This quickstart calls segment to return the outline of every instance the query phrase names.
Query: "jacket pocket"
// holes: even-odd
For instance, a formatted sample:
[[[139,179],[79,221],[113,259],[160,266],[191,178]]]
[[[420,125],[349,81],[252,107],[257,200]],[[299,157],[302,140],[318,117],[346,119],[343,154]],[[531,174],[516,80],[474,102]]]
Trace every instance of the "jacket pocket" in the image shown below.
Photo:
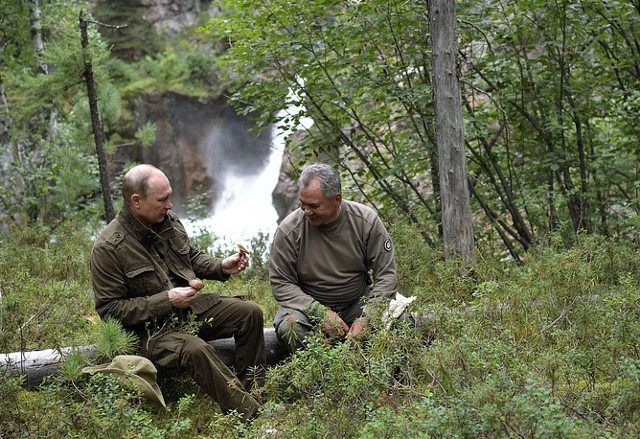
[[[169,257],[168,260],[174,273],[185,280],[184,285],[185,287],[188,281],[197,277],[194,272],[190,259],[190,252],[191,248],[186,237],[182,238],[178,236],[169,240],[168,243],[172,251],[167,253]]]
[[[201,314],[208,310],[220,302],[221,300],[220,296],[216,294],[207,293],[203,294],[198,294],[195,300],[190,307],[192,312],[197,315]]]
[[[151,360],[158,367],[166,369],[178,369],[180,366],[180,361],[181,353],[189,335],[176,332],[159,333],[151,337],[143,337],[141,341],[141,354]]]
[[[170,247],[182,257],[188,255],[190,248],[189,243],[187,237],[180,237],[179,235],[170,239],[169,242]]]
[[[153,266],[151,265],[146,265],[144,266],[135,268],[125,272],[130,287],[129,290],[130,294],[134,296],[145,296],[156,293],[162,289],[162,286],[158,279],[158,277]]]

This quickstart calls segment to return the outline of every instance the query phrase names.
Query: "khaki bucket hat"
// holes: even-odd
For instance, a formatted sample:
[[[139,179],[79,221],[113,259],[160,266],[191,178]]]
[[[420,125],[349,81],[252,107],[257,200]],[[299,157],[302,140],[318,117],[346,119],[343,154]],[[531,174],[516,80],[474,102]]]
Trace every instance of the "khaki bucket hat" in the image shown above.
[[[166,408],[166,405],[161,391],[156,382],[157,370],[151,361],[144,357],[131,355],[117,355],[110,363],[106,363],[94,366],[89,366],[82,369],[83,373],[106,373],[114,375],[120,382],[127,379],[133,379],[141,391],[142,396]]]

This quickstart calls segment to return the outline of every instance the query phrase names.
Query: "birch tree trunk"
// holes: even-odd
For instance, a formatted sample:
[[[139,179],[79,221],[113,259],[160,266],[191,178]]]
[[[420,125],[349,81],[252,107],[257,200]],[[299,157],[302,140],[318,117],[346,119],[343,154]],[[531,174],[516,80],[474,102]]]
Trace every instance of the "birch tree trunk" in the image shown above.
[[[40,55],[44,52],[44,41],[42,35],[42,27],[40,19],[40,15],[39,0],[31,0],[30,4],[31,22],[31,32],[33,45],[36,58],[37,72],[48,75],[48,66],[42,59]]]
[[[3,167],[8,165],[8,163],[12,160],[19,162],[20,158],[15,143],[11,141],[10,130],[12,123],[11,115],[9,109],[9,104],[6,97],[4,83],[0,74],[0,145],[7,145],[3,148],[0,148],[0,151],[5,151],[6,147],[6,154],[11,156],[6,160],[2,160]]]
[[[49,66],[41,59],[45,49],[44,44],[44,40],[42,34],[42,26],[40,18],[40,13],[39,0],[31,0],[30,4],[31,24],[31,32],[33,45],[36,58],[37,72],[45,75],[49,75]],[[57,111],[53,106],[49,115],[49,125],[47,134],[50,141],[55,137],[57,130]]]
[[[15,203],[21,203],[20,194],[24,193],[26,186],[23,176],[18,172],[12,172],[12,163],[23,166],[25,157],[23,139],[12,140],[11,136],[14,123],[11,113],[9,103],[6,97],[4,83],[0,75],[0,184],[7,187],[10,185],[15,189],[4,194],[4,198],[0,199],[0,233],[8,228],[8,222],[2,217],[8,213],[1,210],[4,206],[8,208]],[[18,220],[17,215],[13,220]]]
[[[427,0],[432,52],[432,66],[436,137],[441,198],[443,239],[446,259],[460,258],[467,265],[475,265],[474,238],[467,175],[461,99],[457,65],[457,31],[455,5],[455,0]]]
[[[33,351],[6,353],[0,353],[0,374],[21,375],[25,376],[25,385],[29,388],[35,388],[40,385],[45,377],[57,375],[67,355],[73,352],[85,353],[89,358],[94,357],[94,346],[70,347]],[[286,346],[277,339],[274,328],[264,328],[266,361],[268,365],[275,365],[289,356]],[[235,364],[235,339],[231,337],[209,341],[210,345],[214,347],[217,355],[224,364],[231,367]]]

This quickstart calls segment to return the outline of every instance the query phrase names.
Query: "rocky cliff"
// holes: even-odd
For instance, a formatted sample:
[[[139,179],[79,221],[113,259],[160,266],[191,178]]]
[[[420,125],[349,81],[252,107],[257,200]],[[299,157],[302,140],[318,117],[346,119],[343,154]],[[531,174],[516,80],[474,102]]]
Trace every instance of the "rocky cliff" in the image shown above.
[[[132,146],[120,149],[114,163],[121,164],[131,160],[153,164],[164,171],[172,183],[175,209],[182,214],[189,202],[194,201],[212,208],[222,191],[225,178],[230,172],[236,175],[256,175],[265,165],[270,153],[271,130],[263,130],[257,133],[251,133],[252,122],[245,117],[239,116],[224,98],[202,101],[175,94],[140,95],[132,106],[136,125],[142,125],[150,121],[156,126],[156,142],[149,147]]]

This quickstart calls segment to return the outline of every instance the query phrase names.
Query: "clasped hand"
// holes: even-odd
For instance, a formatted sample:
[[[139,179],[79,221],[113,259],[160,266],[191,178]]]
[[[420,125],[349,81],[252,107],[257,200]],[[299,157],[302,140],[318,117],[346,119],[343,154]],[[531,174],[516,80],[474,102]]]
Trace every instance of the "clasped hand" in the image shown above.
[[[191,306],[197,295],[197,290],[190,286],[185,287],[177,287],[169,290],[168,295],[169,300],[172,307],[180,309],[183,309]],[[226,258],[221,261],[221,271],[225,274],[229,275],[236,274],[244,270],[248,265],[248,257],[244,254],[237,253]]]
[[[177,287],[169,290],[168,295],[169,300],[172,307],[180,309],[183,309],[188,307],[192,304],[196,297],[197,290],[190,286],[185,287]]]
[[[363,331],[366,327],[366,321],[361,318],[356,319],[350,328],[339,315],[332,310],[329,310],[323,322],[323,327],[329,336],[335,338],[344,338],[351,342],[357,342],[361,341],[363,335]]]

